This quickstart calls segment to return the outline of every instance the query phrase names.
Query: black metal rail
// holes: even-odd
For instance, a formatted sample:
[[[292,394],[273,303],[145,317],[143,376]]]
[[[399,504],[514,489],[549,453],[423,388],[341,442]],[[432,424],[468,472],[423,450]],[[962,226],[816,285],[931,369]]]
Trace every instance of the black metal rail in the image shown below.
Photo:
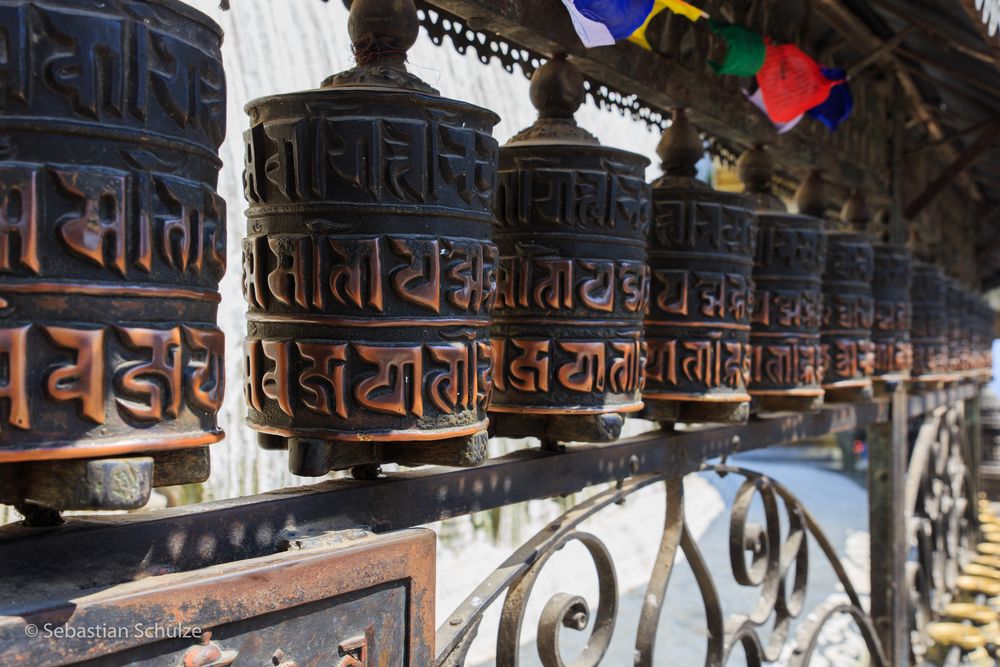
[[[215,564],[276,553],[289,534],[365,528],[378,533],[407,528],[515,503],[573,493],[597,484],[619,482],[634,476],[656,473],[671,479],[698,470],[705,462],[722,459],[734,453],[798,442],[829,433],[842,432],[887,422],[891,418],[888,398],[866,403],[830,406],[817,413],[756,420],[744,426],[682,431],[654,431],[611,444],[570,446],[561,453],[533,448],[519,451],[471,469],[431,468],[391,473],[375,481],[337,480],[254,496],[133,515],[73,517],[57,528],[31,529],[13,525],[0,529],[0,571],[19,574],[0,579],[0,614],[14,614],[25,605],[46,598],[71,596],[76,592],[115,584],[155,574],[184,571]],[[920,416],[944,404],[973,397],[979,389],[971,382],[908,398],[909,417]]]

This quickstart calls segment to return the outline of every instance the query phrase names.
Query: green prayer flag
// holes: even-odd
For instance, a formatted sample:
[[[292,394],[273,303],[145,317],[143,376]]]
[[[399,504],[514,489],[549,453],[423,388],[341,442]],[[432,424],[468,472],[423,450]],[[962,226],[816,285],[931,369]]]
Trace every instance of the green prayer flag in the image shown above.
[[[723,23],[713,19],[709,21],[710,28],[725,41],[727,46],[726,56],[721,64],[710,60],[709,64],[717,74],[731,75],[742,77],[754,76],[764,64],[766,49],[763,37],[759,34],[742,26]]]

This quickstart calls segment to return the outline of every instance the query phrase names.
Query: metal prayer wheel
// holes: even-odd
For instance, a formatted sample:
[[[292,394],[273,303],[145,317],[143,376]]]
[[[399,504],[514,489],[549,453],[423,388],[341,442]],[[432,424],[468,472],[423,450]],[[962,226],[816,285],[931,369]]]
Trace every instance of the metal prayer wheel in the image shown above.
[[[974,369],[982,371],[992,371],[992,347],[994,336],[994,326],[995,314],[988,302],[980,296],[975,302],[975,338],[976,352]]]
[[[556,56],[534,73],[530,98],[541,114],[538,120],[501,148],[494,233],[500,252],[495,322],[492,331],[495,364],[493,401],[490,410],[498,436],[536,436],[550,440],[610,441],[619,436],[625,415],[642,409],[640,393],[644,363],[643,318],[649,295],[649,271],[646,261],[646,237],[650,221],[649,185],[644,181],[645,157],[598,144],[597,139],[576,125],[573,115],[585,98],[583,76],[563,57]]]
[[[948,352],[947,371],[952,374],[958,373],[965,370],[966,360],[966,352],[965,329],[966,322],[965,311],[965,292],[963,286],[955,279],[951,277],[945,277],[945,306],[947,321],[947,342]]]
[[[946,283],[944,274],[939,268],[920,262],[914,262],[911,295],[913,318],[911,335],[913,348],[913,363],[912,376],[919,381],[933,382],[943,380],[948,370],[948,319],[945,310]]]
[[[821,336],[823,355],[823,388],[826,402],[848,402],[870,399],[872,395],[872,376],[874,369],[874,352],[872,342],[872,331],[875,309],[872,287],[874,272],[874,251],[869,236],[863,232],[834,230],[827,231],[827,251],[823,282],[823,318]],[[842,214],[844,224],[863,229],[869,220],[865,203],[859,192],[855,191],[845,204]]]
[[[647,360],[643,418],[661,421],[743,423],[748,419],[751,398],[747,390],[751,364],[750,323],[753,282],[751,277],[757,235],[754,200],[742,195],[718,192],[695,178],[695,165],[704,153],[703,142],[682,109],[678,109],[658,148],[665,174],[653,184],[653,222],[649,236],[649,251],[652,282],[650,305],[646,320]]]
[[[174,0],[137,0],[129,4],[0,0],[0,383],[0,502],[18,504],[31,522],[50,509],[131,509],[147,503],[151,487],[204,481],[208,475],[208,445],[223,438],[216,419],[224,391],[224,336],[217,327],[218,285],[226,266],[226,206],[217,193],[218,149],[224,137],[226,89],[220,51],[222,32],[209,18]]]
[[[910,341],[910,332],[912,324],[912,310],[910,301],[911,271],[911,257],[909,251],[902,247],[876,243],[874,247],[874,258],[875,268],[872,286],[875,303],[875,313],[872,337],[875,349],[875,359],[874,374],[876,379],[889,380],[908,378],[913,365],[913,347]]]
[[[498,145],[490,133],[499,119],[492,111],[446,98],[405,69],[405,54],[419,34],[413,0],[355,0],[349,26],[358,66],[328,78],[319,89],[257,99],[246,106],[252,125],[246,132],[245,195],[249,202],[247,236],[243,242],[243,289],[249,307],[245,357],[245,390],[249,423],[263,448],[289,448],[290,471],[308,477],[357,466],[356,473],[371,474],[382,461],[474,465],[485,458],[493,355],[489,335],[495,292],[497,251],[490,238]]]
[[[750,392],[757,410],[762,412],[807,411],[818,409],[822,404],[824,392],[821,385],[823,375],[820,330],[823,309],[822,278],[826,257],[826,239],[822,220],[811,216],[786,213],[783,204],[771,191],[773,168],[770,157],[761,145],[741,156],[738,166],[745,189],[758,203],[758,237],[753,275],[755,285],[751,334],[752,351]]]

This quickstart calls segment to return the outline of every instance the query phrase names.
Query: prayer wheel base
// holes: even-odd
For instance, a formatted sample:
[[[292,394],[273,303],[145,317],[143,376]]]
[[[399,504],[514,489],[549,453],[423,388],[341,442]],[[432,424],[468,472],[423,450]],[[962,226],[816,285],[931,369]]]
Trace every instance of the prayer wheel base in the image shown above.
[[[888,374],[873,378],[873,392],[875,397],[883,397],[891,395],[898,384],[905,382],[908,388],[911,379],[909,373]]]
[[[207,446],[190,449],[150,453],[146,455],[111,458],[34,461],[0,465],[0,502],[27,509],[36,519],[47,511],[57,517],[59,512],[67,510],[134,510],[142,507],[148,502],[153,488],[204,482],[210,474],[210,460]],[[33,525],[44,525],[34,520]]]
[[[870,381],[862,384],[847,386],[841,386],[833,385],[824,387],[825,394],[824,399],[824,403],[853,403],[870,401],[874,395],[873,386]]]
[[[910,385],[911,392],[916,394],[937,391],[943,389],[947,384],[956,380],[956,376],[943,374],[936,374],[932,375],[922,375],[911,378]]]
[[[660,422],[687,423],[700,423],[742,425],[748,422],[750,414],[750,402],[718,402],[667,400],[653,400],[645,399],[645,409],[637,415],[643,419]]]
[[[613,442],[619,438],[624,424],[624,416],[617,413],[589,414],[539,414],[493,413],[490,417],[496,425],[495,436],[513,438],[534,437],[544,440],[552,440],[562,442]]]
[[[785,413],[789,412],[806,413],[818,412],[822,408],[824,401],[824,394],[813,396],[789,395],[758,395],[753,397],[751,412],[760,415],[765,415],[769,413]]]
[[[488,435],[486,431],[481,431],[469,436],[432,441],[388,442],[346,442],[307,438],[287,438],[283,447],[279,442],[280,436],[258,437],[258,443],[266,443],[265,449],[287,449],[289,453],[289,469],[292,474],[309,477],[321,477],[332,471],[356,469],[363,473],[365,469],[377,470],[378,465],[385,463],[396,463],[409,466],[436,465],[455,467],[473,467],[485,461],[488,455],[487,451]]]

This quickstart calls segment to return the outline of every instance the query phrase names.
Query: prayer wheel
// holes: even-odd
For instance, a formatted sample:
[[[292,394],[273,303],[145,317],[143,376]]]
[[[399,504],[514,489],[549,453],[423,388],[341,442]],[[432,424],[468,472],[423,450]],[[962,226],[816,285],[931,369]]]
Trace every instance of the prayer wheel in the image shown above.
[[[980,296],[976,301],[976,353],[975,368],[983,373],[983,375],[987,380],[992,374],[992,347],[994,336],[994,329],[995,313],[987,301]]]
[[[757,201],[758,237],[753,275],[755,285],[751,334],[752,351],[750,393],[758,412],[812,411],[822,406],[824,392],[821,383],[823,375],[820,330],[823,309],[822,278],[826,257],[826,239],[822,220],[811,216],[786,213],[783,202],[772,193],[773,164],[765,149],[758,145],[743,155],[737,165],[747,193]]]
[[[603,145],[574,122],[573,115],[584,99],[584,79],[577,69],[562,56],[556,56],[536,71],[531,84],[531,100],[541,113],[538,120],[501,148],[494,231],[500,254],[495,322],[492,331],[495,363],[494,392],[490,411],[498,436],[537,436],[547,440],[608,441],[618,438],[625,416],[643,408],[640,394],[644,360],[643,319],[649,296],[646,240],[651,214],[649,187],[644,178],[647,158]]]
[[[948,369],[948,319],[945,310],[946,283],[944,274],[939,268],[922,262],[914,262],[911,295],[913,314],[912,330],[913,358],[912,377],[919,382],[937,382],[945,379]]]
[[[831,229],[827,234],[827,252],[823,281],[823,319],[821,337],[823,352],[823,385],[826,402],[850,402],[870,399],[872,395],[872,376],[874,369],[874,352],[872,342],[872,334],[875,306],[872,290],[874,270],[874,251],[869,237],[865,232]],[[856,190],[845,204],[842,213],[843,225],[848,228],[864,229],[870,219],[864,199]]]
[[[946,277],[945,296],[945,306],[947,321],[947,346],[948,352],[947,371],[953,376],[965,370],[967,352],[965,336],[966,319],[965,306],[965,291],[962,285],[955,279],[951,277]]]
[[[252,126],[246,132],[245,195],[249,202],[247,236],[243,242],[244,294],[249,307],[245,357],[245,389],[249,422],[263,448],[289,448],[289,469],[297,475],[322,476],[330,470],[354,468],[357,475],[373,475],[381,462],[475,465],[485,458],[493,356],[489,335],[495,292],[497,249],[490,239],[498,146],[491,133],[499,118],[491,111],[445,97],[405,69],[406,52],[418,38],[418,20],[413,0],[354,0],[349,26],[358,66],[326,79],[319,89],[261,98],[246,105]]]
[[[910,339],[912,312],[910,300],[911,272],[911,258],[909,252],[903,247],[876,243],[874,247],[874,260],[875,268],[872,286],[875,303],[875,312],[872,336],[875,349],[874,375],[876,380],[893,381],[908,378],[913,364],[913,349]]]
[[[743,423],[748,419],[751,398],[747,390],[751,362],[750,335],[753,260],[756,241],[755,201],[743,195],[719,192],[695,178],[697,162],[704,154],[703,142],[682,109],[678,109],[658,148],[665,174],[653,184],[653,223],[648,237],[652,286],[649,311],[646,320],[647,360],[643,418],[661,421]]]
[[[208,445],[223,438],[216,419],[224,391],[224,336],[217,327],[218,285],[226,269],[226,207],[216,190],[220,162],[217,152],[225,134],[226,89],[221,57],[222,30],[209,18],[174,0],[136,0],[130,3],[0,0],[0,502],[18,505],[31,522],[54,509],[131,509],[147,503],[151,487],[204,481],[208,475]]]

